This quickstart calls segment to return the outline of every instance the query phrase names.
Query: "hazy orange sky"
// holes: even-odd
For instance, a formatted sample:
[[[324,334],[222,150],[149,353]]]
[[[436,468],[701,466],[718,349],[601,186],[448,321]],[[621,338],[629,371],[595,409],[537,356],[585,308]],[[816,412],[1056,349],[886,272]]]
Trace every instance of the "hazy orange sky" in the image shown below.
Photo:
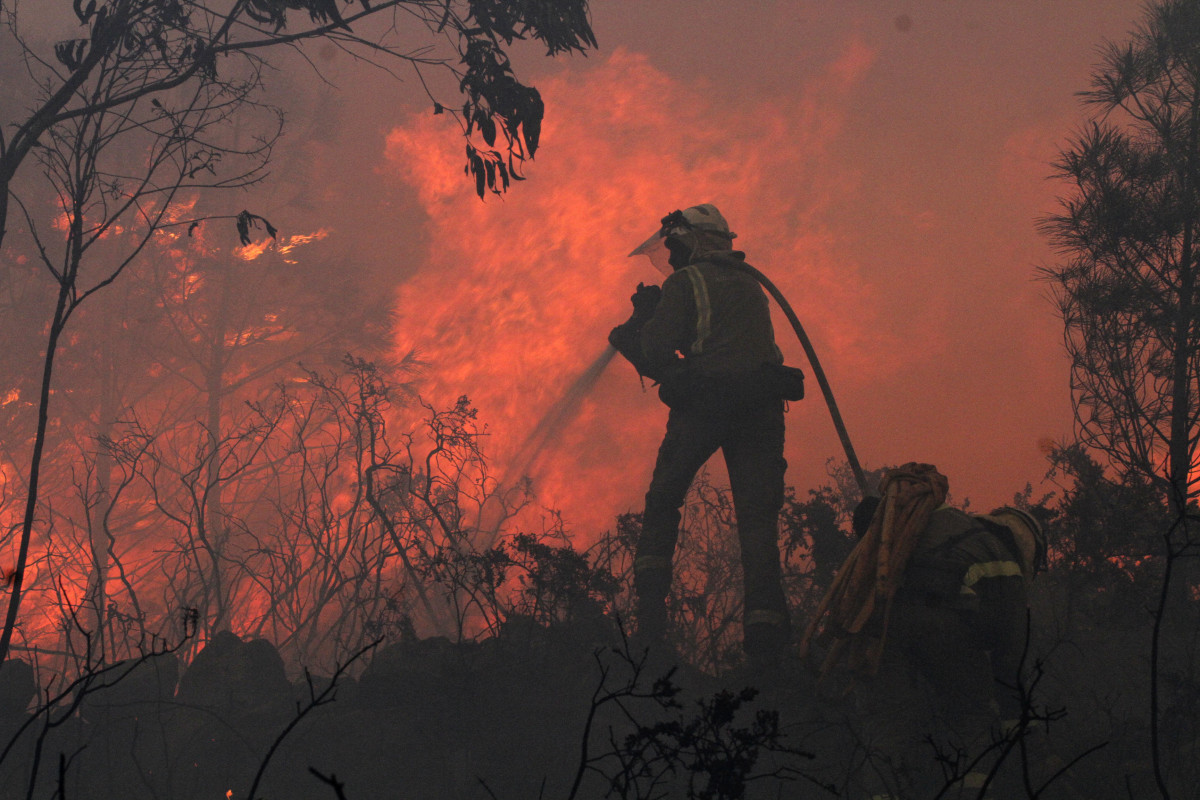
[[[486,447],[502,466],[564,390],[602,352],[608,330],[626,317],[635,284],[662,280],[646,259],[625,258],[667,211],[709,201],[723,210],[750,261],[772,277],[790,299],[822,358],[859,456],[867,467],[922,459],[949,475],[952,494],[986,510],[1045,474],[1044,441],[1071,435],[1071,411],[1060,324],[1034,269],[1054,257],[1034,226],[1065,188],[1048,179],[1050,160],[1086,116],[1074,93],[1085,88],[1103,39],[1123,39],[1140,17],[1141,4],[1108,0],[962,0],[747,3],[597,0],[591,6],[600,50],[585,58],[546,60],[535,47],[518,50],[517,71],[541,89],[547,108],[541,151],[506,198],[478,202],[462,174],[462,144],[412,87],[348,71],[332,49],[320,54],[334,84],[292,110],[296,167],[279,171],[303,175],[305,203],[331,228],[330,240],[371,268],[399,273],[397,349],[415,348],[434,364],[424,389],[435,402],[470,394],[490,432]],[[639,509],[667,412],[651,392],[643,393],[632,367],[618,360],[534,468],[538,498],[581,532],[611,525],[614,514]],[[788,413],[788,482],[803,491],[825,482],[826,460],[843,456],[814,380],[808,398]],[[803,354],[781,315],[775,329],[789,362],[804,366]]]

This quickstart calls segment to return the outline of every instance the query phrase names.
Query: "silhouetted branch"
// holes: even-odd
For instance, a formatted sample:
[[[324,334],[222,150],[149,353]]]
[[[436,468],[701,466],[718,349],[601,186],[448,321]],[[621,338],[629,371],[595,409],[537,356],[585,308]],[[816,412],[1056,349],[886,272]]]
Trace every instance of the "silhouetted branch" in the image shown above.
[[[323,783],[331,787],[335,793],[338,800],[347,800],[344,790],[345,784],[337,779],[335,774],[324,775],[311,765],[308,769],[310,773]]]

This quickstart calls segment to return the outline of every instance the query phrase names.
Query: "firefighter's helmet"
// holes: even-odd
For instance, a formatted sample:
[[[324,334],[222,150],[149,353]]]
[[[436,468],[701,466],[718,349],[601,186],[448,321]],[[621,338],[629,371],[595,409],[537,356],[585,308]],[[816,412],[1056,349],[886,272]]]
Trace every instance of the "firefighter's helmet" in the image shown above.
[[[703,204],[675,211],[663,218],[658,230],[630,253],[630,257],[645,254],[659,270],[669,275],[672,271],[669,261],[670,252],[667,245],[669,239],[679,242],[693,255],[700,249],[706,240],[714,240],[724,243],[727,250],[729,241],[737,236],[729,230],[728,222],[713,204]]]
[[[1005,526],[1012,532],[1023,559],[1023,568],[1030,577],[1046,566],[1047,546],[1045,533],[1040,523],[1027,511],[1011,506],[1003,506],[992,511],[988,517]]]

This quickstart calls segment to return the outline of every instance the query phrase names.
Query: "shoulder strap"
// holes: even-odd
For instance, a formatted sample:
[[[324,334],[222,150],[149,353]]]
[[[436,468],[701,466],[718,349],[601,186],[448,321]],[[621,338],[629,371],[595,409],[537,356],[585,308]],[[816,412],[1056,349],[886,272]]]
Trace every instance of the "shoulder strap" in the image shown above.
[[[703,344],[705,340],[711,333],[711,324],[712,310],[706,283],[698,267],[693,264],[684,268],[692,284],[697,316],[697,325],[696,338],[691,346],[691,353],[695,355],[703,352]]]

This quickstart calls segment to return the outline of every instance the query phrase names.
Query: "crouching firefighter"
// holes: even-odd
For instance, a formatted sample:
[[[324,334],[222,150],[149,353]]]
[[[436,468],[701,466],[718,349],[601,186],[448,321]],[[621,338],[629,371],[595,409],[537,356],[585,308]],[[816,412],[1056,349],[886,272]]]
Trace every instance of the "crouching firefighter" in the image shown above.
[[[911,463],[886,473],[880,488],[884,499],[868,498],[855,513],[856,532],[863,538],[844,564],[805,637],[805,645],[821,621],[829,648],[825,669],[840,660],[858,675],[856,695],[874,768],[863,772],[868,797],[977,797],[987,781],[1002,737],[1016,735],[1029,699],[1023,696],[1023,667],[1027,670],[1027,585],[1045,561],[1046,547],[1042,526],[1026,511],[1005,505],[985,515],[969,514],[944,503],[948,482],[932,465]],[[949,787],[931,743],[945,753],[960,753],[957,780]]]
[[[657,266],[673,269],[661,287],[638,285],[632,317],[610,333],[609,342],[636,367],[640,375],[659,383],[659,398],[671,409],[645,502],[642,532],[636,548],[635,577],[637,638],[650,645],[662,642],[667,626],[666,599],[669,593],[682,504],[697,472],[718,449],[722,450],[731,484],[744,572],[744,647],[749,659],[768,666],[778,662],[790,640],[789,615],[781,583],[777,520],[784,499],[784,400],[803,397],[802,374],[782,365],[783,359],[775,341],[768,300],[755,277],[742,269],[744,254],[731,248],[734,235],[715,206],[704,204],[668,214],[655,234],[630,255],[648,255]]]

